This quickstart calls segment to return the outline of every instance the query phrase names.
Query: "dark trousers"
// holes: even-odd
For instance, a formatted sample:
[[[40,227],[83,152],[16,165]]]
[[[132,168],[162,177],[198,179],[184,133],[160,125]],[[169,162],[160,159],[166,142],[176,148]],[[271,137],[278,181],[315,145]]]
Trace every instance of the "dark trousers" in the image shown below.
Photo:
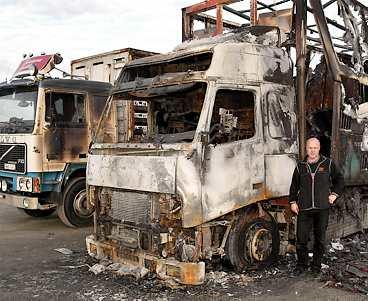
[[[325,251],[326,233],[327,228],[328,224],[329,214],[329,209],[313,209],[311,210],[303,210],[299,212],[297,219],[297,251],[298,265],[304,267],[308,267],[308,248],[307,246],[310,234],[313,227],[314,237],[313,259],[312,266],[319,269],[321,266],[321,261]]]

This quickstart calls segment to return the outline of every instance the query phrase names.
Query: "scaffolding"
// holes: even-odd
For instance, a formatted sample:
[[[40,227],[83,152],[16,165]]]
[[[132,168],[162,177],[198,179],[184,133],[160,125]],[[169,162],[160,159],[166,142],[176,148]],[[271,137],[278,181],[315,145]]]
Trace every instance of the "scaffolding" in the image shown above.
[[[333,159],[338,160],[339,130],[338,123],[340,119],[341,103],[341,87],[342,77],[356,80],[362,85],[368,86],[368,8],[358,0],[264,0],[260,1],[254,0],[208,0],[182,9],[182,37],[183,41],[222,34],[234,30],[238,30],[252,26],[273,26],[278,28],[286,37],[283,42],[283,46],[289,50],[294,47],[296,54],[295,62],[297,74],[296,85],[299,125],[300,156],[304,158],[306,131],[305,106],[307,74],[311,51],[317,51],[322,52],[334,80],[333,91],[333,116],[332,139],[335,143],[331,146],[331,155]],[[236,16],[240,22],[229,21],[224,19],[225,12],[231,17]],[[195,28],[196,23],[204,23],[204,28],[199,30]]]

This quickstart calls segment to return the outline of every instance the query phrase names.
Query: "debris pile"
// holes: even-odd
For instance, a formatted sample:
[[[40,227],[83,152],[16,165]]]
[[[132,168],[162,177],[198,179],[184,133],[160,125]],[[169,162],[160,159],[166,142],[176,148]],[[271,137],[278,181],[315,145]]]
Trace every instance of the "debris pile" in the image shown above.
[[[318,287],[323,288],[331,287],[343,289],[350,292],[368,295],[368,235],[363,233],[341,239],[334,240],[328,245],[320,277],[307,271],[303,274],[298,276],[293,273],[296,265],[296,253],[289,253],[280,257],[277,263],[263,270],[246,270],[241,273],[236,273],[232,268],[219,262],[216,264],[212,263],[207,266],[206,279],[204,285],[191,287],[181,286],[175,286],[176,290],[171,290],[174,286],[170,285],[167,281],[158,279],[155,274],[151,274],[148,270],[129,269],[124,265],[104,259],[97,263],[89,257],[89,264],[84,265],[90,267],[89,271],[97,275],[100,280],[105,279],[123,287],[129,291],[129,289],[135,290],[138,286],[140,290],[151,297],[158,298],[164,296],[170,291],[177,296],[201,296],[205,293],[209,297],[225,296],[231,297],[242,296],[245,292],[250,296],[265,296],[289,293],[295,290],[295,294],[300,294],[304,286],[319,281],[324,283]],[[134,277],[120,277],[127,275]]]
[[[253,279],[247,275],[243,274],[239,274],[234,272],[216,271],[211,271],[206,274],[206,285],[208,286],[212,286],[216,287],[220,286],[223,288],[227,288],[235,283],[236,283],[240,286],[246,286],[251,282],[253,282]]]
[[[368,294],[368,245],[367,234],[361,233],[344,239],[332,241],[327,250],[325,264],[322,269],[321,281],[325,282],[326,286],[340,287],[353,292],[357,292],[365,294]]]
[[[119,276],[128,276],[126,275],[134,276],[136,280],[141,279],[147,276],[149,272],[149,270],[145,268],[138,267],[126,265],[119,263],[112,263],[112,261],[105,259],[104,259],[99,262],[95,264],[88,270],[96,275],[106,271],[110,271],[114,273]]]

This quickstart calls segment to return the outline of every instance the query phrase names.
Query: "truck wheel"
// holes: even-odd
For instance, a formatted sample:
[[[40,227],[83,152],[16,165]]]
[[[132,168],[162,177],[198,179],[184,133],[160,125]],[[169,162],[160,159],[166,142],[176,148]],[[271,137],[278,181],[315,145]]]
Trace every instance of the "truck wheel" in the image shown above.
[[[280,239],[277,224],[271,216],[269,220],[264,219],[259,217],[255,217],[250,220],[244,214],[236,223],[230,233],[227,244],[227,251],[230,262],[237,271],[242,271],[245,267],[259,269],[268,266],[277,260],[280,244]]]
[[[20,209],[28,215],[32,217],[40,218],[49,216],[54,213],[56,209],[54,208],[47,209],[43,210],[37,209],[31,210],[33,209],[28,209],[18,208]]]
[[[58,205],[57,210],[58,215],[62,222],[66,225],[70,227],[80,227],[87,226],[91,224],[93,220],[93,209],[87,209],[86,184],[86,179],[83,177],[79,177],[70,180],[66,186],[64,191],[63,196],[62,202]]]

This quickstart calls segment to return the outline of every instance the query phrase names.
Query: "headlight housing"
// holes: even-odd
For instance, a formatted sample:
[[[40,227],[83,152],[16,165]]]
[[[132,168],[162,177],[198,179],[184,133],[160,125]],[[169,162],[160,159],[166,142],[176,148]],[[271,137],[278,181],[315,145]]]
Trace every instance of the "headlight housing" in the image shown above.
[[[8,188],[8,185],[6,180],[4,179],[2,179],[1,182],[1,190],[4,192],[6,192]]]
[[[33,191],[32,178],[33,177],[29,177],[19,176],[21,177],[17,177],[17,189],[18,191],[31,192]]]

